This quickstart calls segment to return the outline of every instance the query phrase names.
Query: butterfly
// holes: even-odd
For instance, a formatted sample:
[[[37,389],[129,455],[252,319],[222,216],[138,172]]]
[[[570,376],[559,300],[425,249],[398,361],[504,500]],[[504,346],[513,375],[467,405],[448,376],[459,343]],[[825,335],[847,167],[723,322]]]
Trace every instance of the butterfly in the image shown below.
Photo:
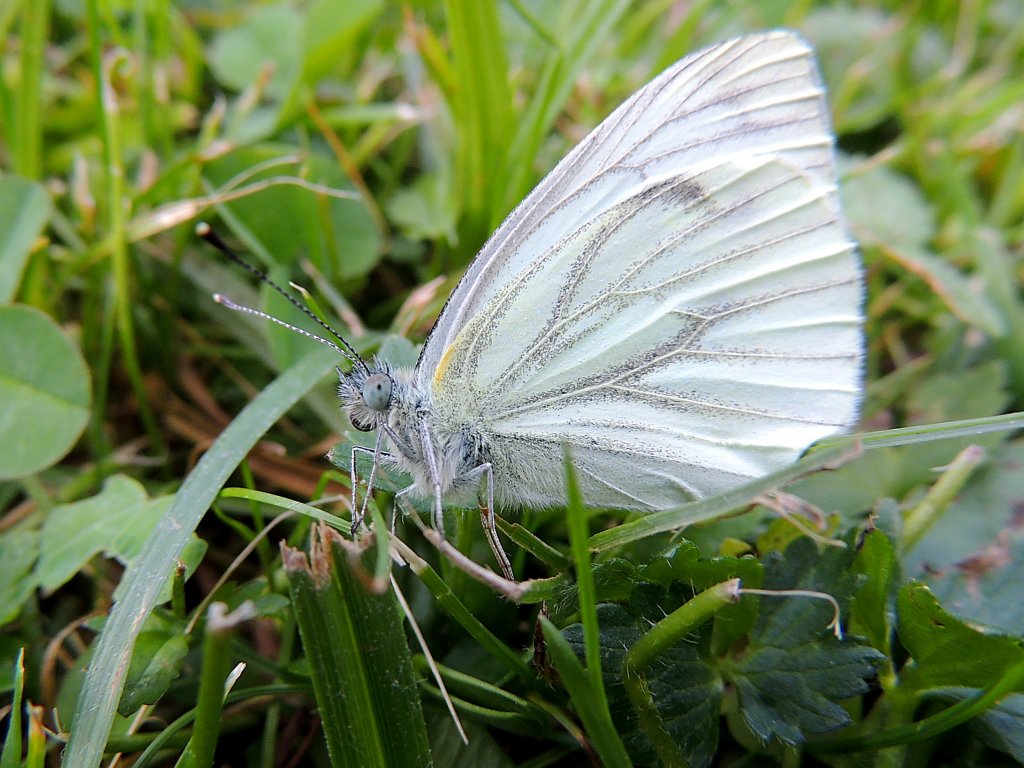
[[[494,510],[564,504],[563,445],[570,446],[582,498],[588,506],[645,512],[668,509],[720,492],[783,467],[819,439],[850,428],[858,417],[864,356],[861,270],[856,249],[843,224],[838,200],[833,140],[823,87],[811,46],[794,32],[770,31],[725,41],[688,55],[634,94],[571,151],[505,220],[469,266],[436,321],[413,368],[394,368],[380,359],[365,361],[339,336],[352,368],[339,374],[338,390],[344,410],[357,430],[377,432],[374,449],[356,447],[352,456],[354,520],[361,520],[355,497],[357,452],[372,455],[368,494],[379,465],[399,468],[413,480],[397,497],[409,494],[430,499],[434,528],[443,535],[445,502],[468,504],[481,499],[484,530],[506,578],[513,572],[495,531]]]

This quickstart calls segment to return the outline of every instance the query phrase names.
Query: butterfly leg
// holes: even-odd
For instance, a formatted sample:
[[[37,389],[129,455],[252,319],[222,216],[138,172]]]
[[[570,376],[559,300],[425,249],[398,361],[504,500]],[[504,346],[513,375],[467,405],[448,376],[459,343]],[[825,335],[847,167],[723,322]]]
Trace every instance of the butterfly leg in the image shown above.
[[[466,481],[472,481],[481,476],[486,477],[487,495],[486,505],[480,509],[482,527],[489,544],[498,562],[504,577],[511,581],[516,580],[509,560],[503,548],[497,533],[494,509],[493,471],[491,463],[484,463],[464,475],[462,479]]]
[[[445,535],[443,515],[441,479],[433,446],[433,442],[425,420],[420,419],[419,429],[422,453],[427,462],[430,477],[433,491],[433,526],[443,539]]]
[[[373,490],[376,471],[381,459],[390,458],[390,454],[381,451],[381,439],[379,435],[373,450],[357,445],[353,446],[350,455],[350,475],[352,514],[352,520],[349,534],[354,536],[356,531],[364,524],[368,502]],[[366,494],[361,506],[357,504],[357,494],[358,478],[356,466],[356,459],[357,453],[372,456],[371,471],[367,483]]]
[[[409,505],[408,499],[402,499],[415,489],[415,483],[402,489],[395,493],[393,501],[392,523],[391,528],[391,534],[394,535],[396,523],[400,510],[400,502],[405,501],[406,504]],[[416,514],[413,510],[412,514]],[[405,513],[410,515],[410,512]]]

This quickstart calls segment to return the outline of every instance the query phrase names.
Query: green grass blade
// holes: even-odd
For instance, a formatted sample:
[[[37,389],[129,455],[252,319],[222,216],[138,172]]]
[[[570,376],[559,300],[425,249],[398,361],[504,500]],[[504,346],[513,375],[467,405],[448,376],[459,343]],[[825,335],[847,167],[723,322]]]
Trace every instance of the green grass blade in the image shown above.
[[[631,5],[627,0],[602,0],[580,6],[566,4],[567,22],[560,36],[564,41],[562,48],[550,52],[537,80],[538,84],[525,113],[518,121],[518,130],[511,146],[505,147],[501,156],[507,158],[501,183],[495,186],[505,195],[491,222],[492,228],[528,193],[533,183],[534,162],[541,144],[554,124],[581,73],[600,43]]]
[[[611,719],[606,698],[593,690],[590,679],[562,634],[549,620],[542,616],[539,618],[547,645],[547,650],[562,681],[570,696],[587,734],[606,768],[624,767],[633,765]]]
[[[608,706],[602,678],[600,658],[600,629],[597,616],[596,591],[591,565],[591,557],[588,545],[588,516],[584,507],[576,475],[573,467],[569,445],[563,447],[567,501],[565,514],[576,578],[580,618],[583,629],[585,657],[591,690]]]
[[[506,134],[511,115],[511,95],[508,83],[509,68],[505,52],[505,42],[499,25],[497,5],[493,0],[446,0],[445,5],[457,87],[451,106],[460,134],[458,165],[464,214],[462,231],[465,242],[474,248],[486,238],[492,228],[496,207],[501,201],[500,185],[494,183],[504,162],[507,145]],[[497,211],[498,219],[505,211]]]
[[[752,481],[724,493],[661,512],[652,513],[594,535],[590,540],[591,549],[601,551],[620,546],[657,534],[677,530],[692,524],[717,518],[741,508],[763,493],[781,487],[803,476],[855,456],[857,451],[913,444],[1024,428],[1024,413],[1005,415],[910,427],[836,438],[824,441],[807,456],[783,469]]]
[[[18,650],[10,685],[11,697],[7,731],[0,757],[0,768],[17,768],[21,765],[22,747],[22,723],[24,683],[24,648]]]
[[[239,616],[225,615],[226,605],[215,602],[206,613],[206,630],[204,638],[194,731],[175,768],[206,768],[213,764],[218,737],[221,731],[225,683],[231,670],[231,641],[238,623],[244,619],[245,608],[239,609]]]
[[[15,171],[28,179],[40,179],[42,170],[42,128],[41,109],[42,105],[44,56],[50,22],[51,5],[49,0],[31,0],[22,5],[20,79],[15,116],[17,133],[13,146],[14,154],[12,159]]]
[[[363,546],[347,541],[329,527],[316,527],[310,556],[284,546],[282,551],[298,624],[312,672],[312,680],[332,765],[336,768],[365,768],[433,765],[411,657],[400,612],[390,587],[378,595],[366,589],[365,569],[361,578]]]
[[[317,349],[289,369],[259,394],[217,439],[182,484],[167,515],[154,530],[133,565],[125,575],[126,586],[124,599],[114,605],[109,618],[97,642],[79,699],[65,756],[65,765],[96,766],[103,753],[123,684],[135,639],[145,618],[152,610],[165,581],[170,577],[176,559],[226,480],[260,437],[300,398],[336,364],[338,357],[328,350]]]

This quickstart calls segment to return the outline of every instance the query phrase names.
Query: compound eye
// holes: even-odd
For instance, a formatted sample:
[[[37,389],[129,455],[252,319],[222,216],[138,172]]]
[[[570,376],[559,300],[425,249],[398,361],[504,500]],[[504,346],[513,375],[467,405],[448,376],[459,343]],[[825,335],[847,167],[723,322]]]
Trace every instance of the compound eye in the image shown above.
[[[368,377],[363,385],[361,394],[364,402],[371,410],[382,411],[386,410],[391,400],[392,386],[391,378],[387,374],[379,373]]]

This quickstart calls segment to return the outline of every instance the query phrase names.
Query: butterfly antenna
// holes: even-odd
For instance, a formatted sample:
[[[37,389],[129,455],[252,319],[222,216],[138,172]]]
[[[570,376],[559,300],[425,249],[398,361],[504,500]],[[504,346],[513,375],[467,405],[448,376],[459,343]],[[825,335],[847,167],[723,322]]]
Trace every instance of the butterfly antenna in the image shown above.
[[[196,228],[196,234],[218,250],[230,260],[250,273],[277,292],[340,342],[341,346],[259,310],[235,303],[221,294],[214,294],[214,300],[230,309],[252,315],[270,321],[299,334],[317,341],[335,350],[354,365],[369,373],[367,365],[346,339],[320,318],[291,294],[273,281],[263,272],[236,254],[206,222],[200,222]]]

